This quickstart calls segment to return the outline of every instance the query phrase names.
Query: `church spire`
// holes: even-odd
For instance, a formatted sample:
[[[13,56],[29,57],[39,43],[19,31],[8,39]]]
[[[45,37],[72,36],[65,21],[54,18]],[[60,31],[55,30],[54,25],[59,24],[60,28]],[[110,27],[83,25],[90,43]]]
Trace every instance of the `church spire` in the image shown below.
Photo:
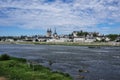
[[[52,32],[51,28],[50,27],[49,31]]]
[[[55,27],[54,34],[57,34],[56,29]]]

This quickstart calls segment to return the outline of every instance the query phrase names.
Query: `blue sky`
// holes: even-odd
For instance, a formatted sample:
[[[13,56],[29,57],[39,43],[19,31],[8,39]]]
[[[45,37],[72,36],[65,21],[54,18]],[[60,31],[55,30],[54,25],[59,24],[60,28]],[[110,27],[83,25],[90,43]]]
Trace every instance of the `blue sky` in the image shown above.
[[[109,34],[111,33],[116,34],[120,34],[120,0],[0,0],[0,36],[15,35],[15,36],[20,35],[44,35],[46,32],[47,28],[51,28],[53,31],[55,27],[56,28],[58,33],[61,34],[68,34],[72,32],[78,30],[76,31],[82,30],[92,32],[90,31],[99,32],[103,34]]]

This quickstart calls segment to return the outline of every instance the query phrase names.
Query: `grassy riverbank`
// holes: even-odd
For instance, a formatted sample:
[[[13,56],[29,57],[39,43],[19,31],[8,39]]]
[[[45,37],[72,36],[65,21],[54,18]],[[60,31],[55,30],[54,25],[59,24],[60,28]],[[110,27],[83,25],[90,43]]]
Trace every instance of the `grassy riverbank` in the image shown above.
[[[71,46],[120,46],[120,42],[90,42],[92,43],[84,42],[19,42],[16,44],[29,44],[42,45],[58,45]]]
[[[86,42],[0,42],[0,44],[29,44],[42,45],[58,45],[71,46],[120,46],[120,42],[90,42],[92,43]]]
[[[35,65],[33,66],[32,64],[30,65],[27,64],[25,59],[16,58],[7,56],[6,55],[2,55],[1,57],[0,55],[0,76],[4,77],[3,76],[8,80],[72,80],[72,78],[67,74],[66,74],[59,72],[53,72],[48,68],[44,67],[40,65]],[[34,66],[34,70],[33,68]]]

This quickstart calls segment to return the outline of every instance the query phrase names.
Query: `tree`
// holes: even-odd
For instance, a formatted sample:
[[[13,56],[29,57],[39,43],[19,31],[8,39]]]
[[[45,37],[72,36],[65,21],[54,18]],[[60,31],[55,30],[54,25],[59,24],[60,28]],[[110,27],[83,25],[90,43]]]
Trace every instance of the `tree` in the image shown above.
[[[111,34],[107,35],[108,39],[109,37],[111,41],[113,41],[120,35],[116,34]]]
[[[93,35],[93,37],[97,37],[98,35],[98,34],[94,32]]]
[[[76,34],[79,36],[87,36],[88,34],[88,32],[83,32],[82,30]]]
[[[2,54],[0,57],[0,60],[9,60],[10,58],[10,56],[6,54]]]

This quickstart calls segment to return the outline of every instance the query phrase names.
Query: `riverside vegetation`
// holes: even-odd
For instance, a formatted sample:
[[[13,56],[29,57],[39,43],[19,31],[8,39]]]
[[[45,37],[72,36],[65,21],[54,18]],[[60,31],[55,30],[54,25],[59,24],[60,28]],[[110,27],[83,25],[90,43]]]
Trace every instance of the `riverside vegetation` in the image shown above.
[[[56,72],[58,71],[54,72],[48,68],[44,67],[40,65],[34,65],[34,70],[33,69],[31,66],[33,66],[32,63],[29,67],[27,63],[26,64],[26,59],[20,58],[11,57],[6,54],[2,54],[0,57],[0,76],[2,76],[6,77],[7,80],[71,80],[73,79],[69,76],[70,75],[66,73]]]
[[[29,44],[42,45],[57,45],[70,46],[120,46],[120,42],[90,42],[92,43],[84,42],[0,42],[0,44]]]

